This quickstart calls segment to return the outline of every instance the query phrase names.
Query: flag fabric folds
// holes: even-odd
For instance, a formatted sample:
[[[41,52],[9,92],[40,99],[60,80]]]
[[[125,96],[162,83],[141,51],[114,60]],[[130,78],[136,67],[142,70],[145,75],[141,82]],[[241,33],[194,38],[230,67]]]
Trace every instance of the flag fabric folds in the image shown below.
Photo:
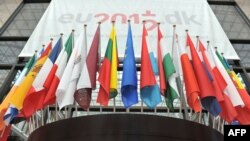
[[[121,90],[122,100],[125,107],[126,108],[128,108],[137,103],[138,103],[138,99],[137,84],[137,76],[135,58],[133,46],[133,43],[131,27],[130,22],[128,26],[128,31],[126,47],[123,64],[123,70],[122,81]]]
[[[91,99],[92,91],[92,90],[96,88],[96,77],[98,62],[98,54],[100,35],[100,25],[98,25],[88,54],[86,60],[82,60],[85,61],[86,61],[83,65],[78,83],[77,84],[77,89],[74,94],[74,97],[77,103],[85,110],[86,110],[89,108]]]
[[[160,48],[162,48],[161,44],[163,36],[160,30],[160,28],[158,25],[158,34],[157,49],[157,57],[158,65],[159,77],[159,81],[161,96],[162,94],[165,98],[167,89],[167,84],[164,71],[163,64],[162,49]]]
[[[162,33],[161,32],[159,25],[158,27],[158,53],[160,57],[161,55],[162,64],[158,63],[158,64],[162,65],[163,63],[163,68],[165,80],[163,81],[166,81],[167,79],[168,86],[166,91],[164,95],[166,103],[166,106],[167,104],[168,108],[172,109],[174,108],[173,103],[175,98],[176,100],[179,96],[178,87],[177,89],[176,79],[177,75],[176,73],[175,66],[174,66],[172,58],[170,54],[170,49],[168,48],[163,48],[161,44],[163,37]],[[161,87],[162,80],[162,76],[158,76],[160,77],[160,85]],[[162,68],[160,66],[159,69],[161,69]],[[160,71],[161,72],[162,70],[160,70]],[[159,63],[159,60],[158,61]],[[164,83],[163,84],[164,86]]]
[[[196,76],[198,84],[200,91],[199,95],[201,100],[202,106],[209,112],[214,116],[218,116],[221,111],[220,105],[219,104],[216,98],[215,92],[213,87],[212,85],[212,81],[208,78],[211,77],[207,74],[210,73],[206,71],[206,69],[201,61],[201,60],[197,52],[191,39],[189,35],[187,33],[187,45],[190,49],[192,58],[194,72]]]
[[[7,110],[3,118],[6,125],[9,125],[13,119],[17,116],[19,111],[18,110],[15,106],[11,105],[10,105]]]
[[[213,48],[209,48],[208,50],[212,57],[212,59],[214,62],[220,73],[225,80],[225,81],[227,84],[227,85],[224,90],[223,92],[228,96],[234,107],[239,106],[244,106],[244,103],[237,90],[233,83],[233,82],[227,72],[223,65],[220,61],[216,54],[216,53]]]
[[[71,105],[74,103],[74,95],[76,88],[77,82],[80,76],[80,73],[83,65],[84,65],[86,58],[87,47],[86,44],[86,27],[84,31],[84,32],[81,33],[76,42],[75,46],[67,64],[67,65],[62,76],[62,78],[58,86],[56,93],[56,98],[59,108],[61,109],[66,106]]]
[[[189,105],[195,112],[199,112],[201,111],[201,107],[199,99],[199,95],[200,91],[193,68],[188,56],[188,55],[184,49],[183,47],[179,46],[180,56],[181,64],[183,75],[185,85],[187,101]]]
[[[16,90],[12,97],[10,99],[10,105],[7,111],[4,116],[4,119],[7,126],[17,115],[19,110],[20,110],[24,107],[23,106],[24,99],[32,84],[35,78],[39,72],[44,63],[48,57],[48,56],[50,53],[52,46],[51,48],[52,43],[50,42],[46,49],[44,51],[41,55],[36,62],[34,66],[23,80],[22,82]]]
[[[36,54],[34,54],[29,60],[26,64],[19,76],[15,82],[13,86],[9,92],[6,97],[3,101],[0,106],[0,132],[4,127],[5,125],[3,119],[4,115],[6,112],[9,106],[11,97],[15,94],[15,92],[23,80],[30,69],[31,69],[35,62]]]
[[[30,89],[33,82],[43,65],[47,58],[50,53],[52,47],[52,43],[49,43],[49,44],[43,53],[37,61],[34,66],[24,79],[22,83],[20,84],[15,93],[11,98],[11,105],[15,106],[18,110],[21,110],[23,106],[23,102],[26,95],[29,90]]]
[[[223,92],[227,85],[226,81],[224,79],[218,70],[218,69],[215,65],[212,59],[205,48],[201,41],[199,41],[199,51],[201,52],[204,63],[207,68],[213,79],[212,83],[214,90],[215,95],[220,105],[221,109],[221,111],[220,116],[225,120],[230,123],[236,118],[237,114],[236,110],[233,106],[230,100],[227,95],[223,94],[225,93]]]
[[[153,108],[157,106],[161,101],[160,91],[159,87],[156,82],[150,59],[147,44],[146,37],[148,34],[144,24],[143,25],[142,43],[141,62],[141,68],[140,85],[141,99],[149,108]]]
[[[244,107],[238,106],[235,107],[238,114],[236,118],[241,124],[250,124],[250,107],[249,109],[250,102],[250,98],[246,90],[243,85],[240,81],[238,77],[233,70],[230,69],[228,64],[225,58],[219,54],[217,50],[215,52],[219,60],[220,60],[227,72],[233,82],[234,85],[239,93],[240,96],[244,103]]]
[[[97,102],[101,104],[102,105],[107,106],[109,101],[109,98],[114,98],[117,94],[117,69],[118,65],[117,50],[116,31],[114,25],[113,25],[108,44],[103,61],[99,73],[98,81],[100,82],[100,87],[97,99]]]
[[[61,40],[61,36],[53,48],[51,52],[51,53],[41,69],[34,81],[31,88],[26,96],[24,100],[22,112],[23,113],[25,117],[29,117],[37,110],[42,109],[43,105],[43,102],[45,95],[47,91],[43,86],[53,66],[61,50],[62,38]]]
[[[45,82],[45,87],[47,87],[49,88],[44,100],[43,105],[44,106],[50,105],[55,103],[56,97],[55,92],[56,94],[56,90],[59,84],[63,74],[69,58],[72,52],[73,46],[73,31],[68,38],[65,44],[65,47],[61,56],[61,52],[58,58],[60,59],[56,61],[49,75]],[[50,85],[47,84],[49,83]],[[47,81],[48,80],[50,81]]]

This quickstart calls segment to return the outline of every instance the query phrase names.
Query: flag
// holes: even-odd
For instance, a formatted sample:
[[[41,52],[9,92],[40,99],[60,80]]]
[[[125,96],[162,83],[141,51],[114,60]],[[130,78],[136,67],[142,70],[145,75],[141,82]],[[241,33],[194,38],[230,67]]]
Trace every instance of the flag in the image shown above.
[[[154,74],[157,75],[159,75],[158,69],[156,57],[155,59],[154,54],[153,52],[150,52],[149,55],[152,66]]]
[[[160,87],[161,85],[161,81],[165,86],[166,89],[166,83],[165,85],[162,81],[168,80],[167,81],[169,86],[168,85],[167,91],[165,91],[164,95],[166,102],[167,107],[173,109],[174,107],[173,105],[174,99],[177,99],[179,95],[178,88],[177,89],[176,79],[177,75],[176,73],[175,66],[174,66],[172,58],[169,52],[169,49],[167,52],[167,48],[163,48],[161,44],[163,37],[163,36],[160,30],[160,28],[158,25],[158,56],[161,58],[158,58],[158,61],[160,73],[162,71],[164,71],[162,75],[164,76],[161,76],[160,75]],[[162,68],[160,66],[163,64]],[[162,70],[160,70],[160,69],[164,69]],[[163,79],[162,77],[164,77],[164,79]],[[161,79],[162,78],[162,80]]]
[[[181,64],[184,80],[186,92],[187,100],[188,103],[191,108],[194,109],[195,112],[199,112],[201,111],[201,107],[199,99],[200,90],[196,78],[192,65],[189,59],[188,55],[185,50],[181,47],[179,45],[180,56]]]
[[[200,40],[199,43],[199,49],[202,55],[202,57],[204,61],[205,66],[207,67],[210,74],[213,79],[212,82],[212,87],[213,85],[215,95],[219,103],[221,108],[221,112],[220,115],[223,119],[230,123],[234,120],[236,119],[237,113],[236,109],[233,106],[228,96],[224,94],[223,90],[227,87],[227,83],[226,82],[218,70],[218,69],[215,65],[212,59],[206,50],[204,46]]]
[[[211,114],[214,116],[218,116],[221,111],[220,105],[219,104],[216,98],[215,92],[211,81],[209,78],[210,73],[209,72],[206,72],[206,70],[203,64],[202,63],[200,58],[189,35],[187,33],[187,45],[190,49],[193,63],[193,67],[197,80],[200,91],[199,95],[201,99],[202,106]],[[207,74],[209,73],[209,75]]]
[[[247,92],[243,85],[234,71],[230,69],[228,64],[225,58],[219,54],[217,50],[215,51],[217,56],[223,65],[224,67],[227,71],[233,82],[236,88],[239,93],[241,98],[243,101],[245,106],[244,107],[238,106],[236,108],[238,114],[236,118],[241,124],[250,124],[250,97]]]
[[[117,71],[118,63],[117,52],[117,48],[116,33],[114,25],[113,25],[108,44],[105,55],[103,60],[102,65],[100,69],[98,80],[100,83],[100,87],[97,99],[97,102],[101,104],[102,105],[107,106],[108,104],[109,98],[114,98],[117,94]]]
[[[73,46],[73,31],[68,38],[66,42],[65,47],[63,51],[62,56],[59,55],[59,60],[56,60],[55,64],[55,68],[53,65],[54,68],[52,68],[51,73],[48,77],[46,81],[45,82],[45,88],[49,87],[48,88],[48,92],[46,94],[45,98],[43,102],[43,106],[48,106],[46,105],[54,104],[56,99],[56,95],[55,95],[57,87],[58,87],[60,80],[64,72],[64,70],[67,64],[68,60],[69,59],[72,52]],[[50,81],[52,82],[49,82]],[[51,85],[48,85],[49,84]]]
[[[128,108],[137,103],[138,103],[137,83],[137,76],[135,58],[133,46],[133,43],[131,27],[130,23],[129,21],[128,30],[127,40],[125,54],[123,64],[123,70],[122,81],[121,90],[122,100],[125,107],[126,108]]]
[[[13,119],[17,116],[19,111],[18,110],[15,106],[11,105],[10,105],[7,110],[3,118],[4,121],[6,125],[9,125]]]
[[[98,61],[98,52],[100,37],[100,25],[99,25],[96,30],[91,46],[88,54],[86,60],[82,60],[85,61],[86,61],[83,65],[78,83],[77,84],[77,89],[75,92],[74,97],[77,103],[85,110],[86,110],[89,108],[91,99],[92,91],[92,90],[96,88],[96,77]]]
[[[216,67],[217,67],[218,72],[220,73],[225,80],[227,84],[227,85],[224,90],[223,92],[228,96],[234,107],[239,106],[244,106],[244,101],[243,103],[242,99],[235,86],[223,65],[217,56],[216,53],[213,48],[209,48],[209,50],[208,50],[211,55]]]
[[[79,79],[82,67],[84,65],[86,58],[87,49],[86,42],[86,29],[84,33],[83,31],[78,38],[74,48],[72,54],[69,59],[68,63],[62,76],[62,78],[60,82],[56,91],[56,98],[59,108],[61,109],[66,106],[71,105],[74,103],[74,92],[76,91],[76,87],[78,79]]]
[[[61,50],[61,46],[62,40],[60,37],[59,39],[53,49],[52,49],[51,53],[41,69],[34,81],[31,88],[26,96],[24,100],[22,112],[23,113],[25,117],[29,117],[37,110],[41,109],[43,104],[43,102],[45,95],[46,91],[47,91],[43,86],[47,77],[48,77],[50,70],[51,72],[52,67],[56,60]]]
[[[1,134],[0,138],[0,141],[7,141],[8,139],[8,137],[10,133],[11,129],[11,125],[10,125],[6,127],[5,128],[4,130],[0,131],[0,136]]]
[[[26,64],[21,73],[15,82],[13,86],[3,101],[0,106],[0,132],[4,127],[5,125],[3,119],[4,115],[7,110],[8,109],[11,97],[12,97],[19,86],[21,82],[22,82],[26,75],[29,70],[31,69],[35,62],[36,54],[34,54],[29,60]]]
[[[157,58],[158,64],[159,78],[159,82],[161,95],[163,95],[165,97],[167,89],[167,82],[166,82],[164,70],[163,65],[162,51],[161,48],[162,48],[161,43],[163,36],[160,30],[159,25],[158,27],[158,35],[157,50]]]
[[[56,59],[56,60],[53,65],[43,85],[43,86],[45,90],[44,98],[42,99],[40,100],[42,100],[41,104],[38,105],[40,106],[39,109],[41,109],[50,104],[53,104],[53,100],[52,102],[47,101],[45,104],[45,100],[47,98],[45,97],[50,97],[48,96],[47,95],[48,91],[49,90],[54,77],[60,63],[62,57],[64,53],[65,48],[62,48],[62,49]]]
[[[144,24],[143,26],[142,43],[141,62],[141,68],[140,85],[141,98],[146,105],[150,108],[153,108],[157,106],[161,101],[160,91],[159,87],[156,82],[150,59],[147,44],[146,37],[148,34]]]
[[[50,53],[51,49],[51,45],[52,43],[50,42],[45,50],[41,56],[39,57],[34,66],[23,80],[22,82],[16,90],[12,97],[10,99],[10,106],[6,113],[5,114],[4,119],[6,119],[6,123],[10,122],[13,119],[16,115],[15,111],[21,110],[23,107],[23,105],[24,99],[30,88],[33,82],[40,70],[47,58]],[[9,120],[10,118],[11,120]],[[13,113],[15,114],[12,114]],[[10,115],[11,114],[13,115]]]
[[[250,97],[247,91],[237,75],[236,74],[229,66],[228,62],[227,61],[224,57],[225,56],[220,55],[216,49],[216,54],[219,59],[220,60],[227,71],[235,85],[244,103],[246,108],[248,108],[250,111]]]
[[[27,75],[17,89],[15,93],[11,98],[10,103],[11,104],[17,108],[18,110],[22,109],[23,105],[23,102],[26,95],[32,84],[32,83],[36,77],[40,70],[47,58],[51,50],[51,43],[49,43],[49,44],[43,53],[37,61],[34,66]]]

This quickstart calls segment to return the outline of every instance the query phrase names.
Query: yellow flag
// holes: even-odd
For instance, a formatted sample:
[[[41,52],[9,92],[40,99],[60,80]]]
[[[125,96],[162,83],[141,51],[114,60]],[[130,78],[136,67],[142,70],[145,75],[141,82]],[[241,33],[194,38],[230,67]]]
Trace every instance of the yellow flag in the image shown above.
[[[51,51],[51,43],[50,43],[42,55],[35,64],[31,71],[29,72],[17,89],[13,95],[10,99],[10,104],[14,106],[19,110],[22,109],[23,105],[23,102],[26,95],[31,87],[31,86],[33,82],[40,70],[43,65],[48,57]]]
[[[234,71],[229,71],[229,74],[236,84],[235,84],[237,88],[241,89],[245,89],[243,84],[242,84],[240,80]]]
[[[110,39],[112,42],[112,52],[111,57],[112,55],[111,64],[111,71],[110,86],[110,98],[114,98],[117,94],[117,73],[118,59],[117,48],[116,33],[114,25],[112,28],[112,32],[110,38]]]

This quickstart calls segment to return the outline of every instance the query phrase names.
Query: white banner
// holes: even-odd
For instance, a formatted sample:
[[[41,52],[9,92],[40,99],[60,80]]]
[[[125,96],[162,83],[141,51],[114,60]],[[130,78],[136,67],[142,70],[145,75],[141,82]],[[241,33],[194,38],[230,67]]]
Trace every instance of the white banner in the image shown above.
[[[64,42],[73,28],[76,30],[75,35],[76,39],[80,30],[83,30],[85,24],[87,24],[88,42],[88,48],[90,45],[97,26],[97,22],[101,21],[101,51],[103,56],[105,52],[112,24],[111,23],[112,19],[116,21],[115,25],[117,30],[118,53],[119,57],[123,57],[126,43],[127,33],[127,20],[130,19],[131,21],[133,37],[135,53],[136,57],[140,57],[141,51],[141,45],[142,23],[143,20],[148,20],[146,26],[149,31],[148,42],[150,50],[156,52],[157,44],[157,22],[161,22],[161,29],[163,33],[165,46],[171,48],[172,44],[173,30],[173,24],[177,24],[176,33],[179,35],[182,45],[185,45],[185,39],[186,35],[185,30],[188,29],[190,35],[196,44],[196,36],[198,35],[205,45],[208,40],[210,41],[211,47],[217,46],[219,51],[224,53],[226,58],[231,59],[239,59],[239,58],[218,21],[206,0],[125,0],[56,0],[52,0],[48,8],[42,17],[34,31],[19,56],[24,57],[31,56],[35,50],[39,50],[43,44],[48,43],[50,38],[54,38],[54,43],[58,38],[62,32],[64,35]]]

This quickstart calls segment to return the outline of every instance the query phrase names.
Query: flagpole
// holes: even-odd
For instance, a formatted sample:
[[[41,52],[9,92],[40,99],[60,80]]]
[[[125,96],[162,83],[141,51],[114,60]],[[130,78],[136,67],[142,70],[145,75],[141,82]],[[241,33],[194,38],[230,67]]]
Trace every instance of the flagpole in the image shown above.
[[[197,39],[196,42],[196,47],[195,47],[198,53],[199,47],[199,36],[197,34],[196,39]]]
[[[55,106],[56,113],[55,111],[56,121],[58,121],[58,115],[57,111],[58,113],[57,108],[58,106],[56,101]]]
[[[49,105],[46,109],[48,110],[46,111],[48,115],[47,119],[48,120],[44,122],[46,123],[44,124],[49,123],[51,116],[50,118]]]
[[[197,34],[196,39],[196,47],[195,48],[198,54],[199,46],[199,36]],[[202,109],[199,113],[199,123],[201,123]]]
[[[97,66],[98,64],[97,68],[98,73],[99,72],[101,65],[101,61],[102,63],[101,58],[101,22],[98,22],[99,30],[100,30],[99,33],[99,40],[98,53],[98,63]],[[100,104],[100,112],[101,114],[103,110],[102,107],[103,105]]]
[[[0,138],[2,138],[6,128],[6,125],[5,125],[2,131]]]
[[[129,113],[130,112],[130,108],[128,108],[130,107],[126,108],[126,113]],[[123,59],[123,64],[125,59],[126,54],[125,52]],[[130,18],[128,21],[129,27],[130,25]],[[123,65],[123,67],[124,67],[124,66]]]
[[[172,50],[171,54],[172,52],[171,56],[172,54],[172,58],[173,60],[173,56],[174,44],[175,37],[176,29],[176,25],[173,25],[173,32],[172,45]]]
[[[218,126],[217,130],[220,131],[220,129],[221,119],[219,115],[218,118],[219,122],[218,120]]]
[[[143,113],[144,112],[144,109],[143,109],[143,100],[141,100],[141,112]],[[145,20],[142,21],[143,22],[143,27],[145,25],[146,21]],[[142,36],[144,36],[142,35]],[[143,37],[142,38],[143,38]]]
[[[183,119],[187,119],[186,120],[189,118],[188,113],[187,107],[186,104],[187,106],[184,96],[183,85],[183,81],[182,83],[180,75],[180,69],[182,69],[178,66],[179,75],[176,77],[176,81],[178,89],[180,96],[180,107],[183,108],[184,112],[183,110]],[[176,37],[177,47],[177,53],[178,51],[178,50],[180,47],[178,37],[174,35],[177,33],[175,33],[176,31],[176,25],[173,25],[173,35],[172,50],[172,59],[174,59],[173,57],[173,53],[174,47],[175,37]],[[179,52],[177,55],[177,57],[179,57]]]
[[[208,50],[209,45],[210,41],[207,41],[207,46],[206,50]]]
[[[31,134],[31,116],[29,119],[28,126],[29,134]]]
[[[113,100],[113,112],[116,112],[116,97],[114,97]],[[115,24],[115,21],[112,21],[112,25],[114,28]],[[114,36],[113,34],[112,36]],[[114,42],[116,42],[115,40]],[[118,59],[117,61],[119,61]],[[114,37],[113,38],[114,40]],[[116,39],[116,38],[115,37],[115,39]],[[117,67],[118,67],[118,66],[117,65]]]

